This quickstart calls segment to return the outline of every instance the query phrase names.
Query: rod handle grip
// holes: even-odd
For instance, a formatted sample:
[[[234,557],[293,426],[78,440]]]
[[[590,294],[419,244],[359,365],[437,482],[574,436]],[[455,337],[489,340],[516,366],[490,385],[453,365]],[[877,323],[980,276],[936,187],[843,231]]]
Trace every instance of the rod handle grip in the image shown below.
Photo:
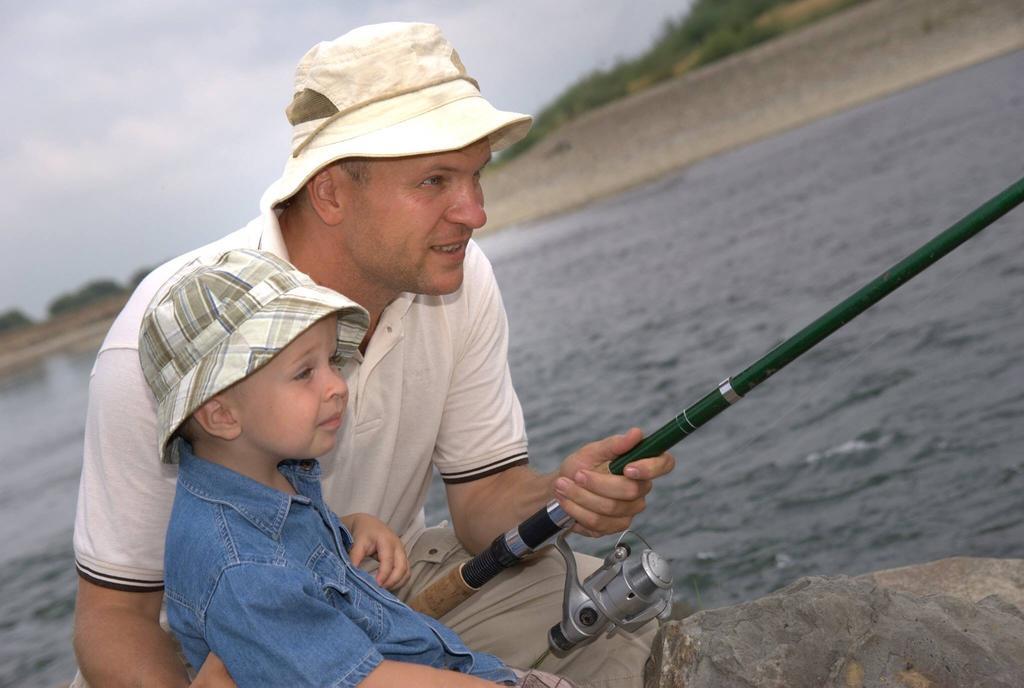
[[[409,606],[416,611],[438,619],[459,605],[474,594],[477,590],[465,582],[462,575],[462,569],[467,562],[463,562],[449,571],[445,576],[436,580],[409,602]]]

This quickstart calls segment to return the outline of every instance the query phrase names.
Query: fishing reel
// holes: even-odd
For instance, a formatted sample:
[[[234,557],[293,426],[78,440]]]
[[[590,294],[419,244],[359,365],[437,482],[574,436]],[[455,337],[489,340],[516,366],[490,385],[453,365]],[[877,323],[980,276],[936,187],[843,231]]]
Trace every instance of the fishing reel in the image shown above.
[[[633,555],[629,546],[622,542],[625,531],[605,559],[603,565],[581,583],[578,576],[574,554],[566,542],[567,531],[562,531],[554,544],[566,562],[566,580],[563,603],[563,620],[549,630],[549,646],[555,655],[564,656],[577,645],[597,637],[608,627],[609,633],[619,629],[631,632],[653,618],[668,619],[672,610],[672,578],[667,562],[650,548],[649,544],[638,535],[647,547],[637,556]]]

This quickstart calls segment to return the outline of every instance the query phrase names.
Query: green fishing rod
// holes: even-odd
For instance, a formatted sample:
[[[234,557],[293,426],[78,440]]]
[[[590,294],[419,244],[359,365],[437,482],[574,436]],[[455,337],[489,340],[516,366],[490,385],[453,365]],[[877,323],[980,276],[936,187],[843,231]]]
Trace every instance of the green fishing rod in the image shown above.
[[[1024,178],[1022,178],[935,237],[763,356],[737,375],[727,378],[714,389],[644,439],[633,449],[611,461],[607,468],[612,473],[620,476],[627,465],[637,460],[660,455],[741,399],[753,389],[877,302],[974,236],[1024,201]],[[455,607],[503,570],[515,565],[555,535],[572,527],[575,522],[555,499],[511,530],[495,539],[489,548],[456,568],[414,599],[410,606],[436,618]]]

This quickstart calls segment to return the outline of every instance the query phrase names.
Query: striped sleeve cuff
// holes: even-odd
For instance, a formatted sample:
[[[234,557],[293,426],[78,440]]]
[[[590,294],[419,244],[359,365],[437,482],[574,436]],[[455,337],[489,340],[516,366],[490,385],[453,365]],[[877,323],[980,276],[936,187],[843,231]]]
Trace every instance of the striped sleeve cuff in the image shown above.
[[[528,464],[528,453],[524,451],[466,470],[450,472],[442,471],[440,473],[443,482],[447,484],[454,484],[470,482],[499,473],[513,467]]]
[[[84,563],[81,558],[76,558],[76,569],[79,576],[83,579],[98,586],[110,589],[127,592],[156,592],[164,590],[164,584],[162,580],[143,577],[135,573],[127,571],[113,572],[106,567]]]

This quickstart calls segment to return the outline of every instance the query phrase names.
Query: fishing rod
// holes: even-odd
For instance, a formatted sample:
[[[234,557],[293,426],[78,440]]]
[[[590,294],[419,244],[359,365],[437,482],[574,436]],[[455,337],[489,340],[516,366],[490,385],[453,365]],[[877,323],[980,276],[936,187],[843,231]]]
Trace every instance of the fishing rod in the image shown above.
[[[414,598],[410,607],[437,618],[450,611],[502,571],[517,564],[554,536],[562,533],[556,545],[566,560],[568,569],[563,622],[552,628],[549,638],[553,649],[567,652],[574,645],[600,633],[608,622],[629,630],[665,612],[665,598],[670,612],[672,583],[663,560],[647,548],[638,562],[629,560],[629,548],[618,544],[600,569],[581,584],[577,580],[571,551],[564,541],[565,533],[575,522],[555,499],[537,512],[493,541],[489,548],[455,568]],[[635,460],[660,455],[745,396],[749,392],[844,325],[1024,201],[1024,177],[954,224],[737,374],[727,379],[628,451],[607,464],[607,471],[620,476],[626,466]]]

